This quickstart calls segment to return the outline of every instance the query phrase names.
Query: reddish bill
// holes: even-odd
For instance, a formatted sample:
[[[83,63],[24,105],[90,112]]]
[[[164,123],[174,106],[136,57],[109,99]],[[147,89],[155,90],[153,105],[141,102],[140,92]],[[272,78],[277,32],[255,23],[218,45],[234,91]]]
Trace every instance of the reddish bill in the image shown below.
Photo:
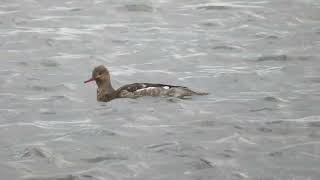
[[[97,80],[93,77],[91,78],[86,81],[84,81],[84,83],[88,83],[89,82]]]

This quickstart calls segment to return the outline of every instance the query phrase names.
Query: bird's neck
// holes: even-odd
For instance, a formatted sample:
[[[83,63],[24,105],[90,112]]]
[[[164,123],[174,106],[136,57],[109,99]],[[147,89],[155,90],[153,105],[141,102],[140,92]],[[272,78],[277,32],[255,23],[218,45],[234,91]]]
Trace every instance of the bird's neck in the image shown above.
[[[98,88],[98,93],[100,92],[102,94],[107,94],[107,95],[111,94],[115,92],[115,89],[113,88],[110,80],[108,80],[102,81],[98,80],[96,81]]]

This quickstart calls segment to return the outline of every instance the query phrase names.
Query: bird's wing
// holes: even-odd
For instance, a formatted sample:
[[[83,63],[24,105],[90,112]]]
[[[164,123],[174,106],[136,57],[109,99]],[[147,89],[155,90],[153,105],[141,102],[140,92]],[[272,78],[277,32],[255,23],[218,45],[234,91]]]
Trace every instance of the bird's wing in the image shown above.
[[[144,89],[152,87],[161,87],[167,89],[174,87],[180,87],[182,86],[177,86],[162,84],[145,83],[132,83],[134,84],[130,84],[123,86],[120,88],[118,89],[121,91],[125,90],[129,92],[135,92],[135,91]]]

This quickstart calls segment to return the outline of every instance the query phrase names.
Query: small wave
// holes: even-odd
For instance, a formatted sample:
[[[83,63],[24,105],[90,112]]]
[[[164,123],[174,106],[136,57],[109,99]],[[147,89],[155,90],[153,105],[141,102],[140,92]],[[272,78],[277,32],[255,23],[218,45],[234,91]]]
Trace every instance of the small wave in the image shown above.
[[[23,98],[26,100],[34,101],[38,101],[49,100],[49,98],[48,97],[36,96],[31,96]]]
[[[56,175],[52,176],[24,176],[23,180],[78,180],[78,177],[73,175]]]
[[[49,60],[47,61],[42,61],[40,64],[45,67],[57,67],[61,65],[57,62],[53,60]]]
[[[124,66],[126,67],[119,67],[115,69],[114,67],[113,70],[115,71],[112,71],[113,75],[126,75],[126,76],[138,73],[161,73],[168,74],[172,74],[174,73],[167,70],[160,70],[152,69],[148,70],[144,69],[139,69],[132,67]]]
[[[98,163],[104,161],[112,161],[127,160],[128,158],[128,157],[121,155],[113,154],[109,154],[111,155],[100,156],[92,158],[81,159],[84,161],[90,163]]]
[[[72,7],[69,7],[61,6],[57,6],[49,8],[46,10],[51,11],[71,11],[76,8]]]
[[[33,18],[32,21],[44,21],[53,20],[62,19],[66,17],[64,16],[44,16],[37,18]]]
[[[125,9],[130,12],[151,12],[153,11],[153,7],[145,4],[128,4],[124,6],[124,10]]]
[[[0,97],[6,96],[7,97],[17,97],[17,95],[12,93],[0,93]]]
[[[206,56],[209,54],[207,53],[201,52],[199,53],[185,54],[181,55],[183,54],[174,54],[173,57],[177,59],[181,59],[194,57],[201,56]]]
[[[100,129],[99,127],[95,128],[91,127],[88,129],[89,128],[84,128],[78,131],[72,132],[72,135],[78,135],[95,136],[100,136],[98,137],[107,136],[114,136],[119,134],[115,132],[114,131],[105,129]]]
[[[282,119],[283,122],[297,122],[297,123],[299,122],[304,123],[319,122],[320,120],[320,116],[306,116],[306,117],[295,119]]]
[[[86,119],[84,120],[80,120],[62,121],[36,121],[29,125],[37,126],[36,127],[44,129],[72,129],[75,127],[95,127],[94,125],[90,124],[91,120],[90,119]]]
[[[255,36],[259,38],[270,39],[279,39],[280,37],[276,35],[262,32],[263,33],[257,33]]]
[[[92,122],[91,119],[86,119],[84,120],[68,121],[44,121],[46,122],[42,121],[38,121],[34,122],[37,124],[45,124],[50,125],[65,124],[75,124],[88,123]]]
[[[69,96],[65,95],[60,95],[48,96],[34,95],[33,95],[31,96],[24,97],[25,100],[34,101],[45,101],[49,102],[56,101],[68,101],[81,103],[85,101],[79,98]]]
[[[51,96],[49,100],[49,101],[62,100],[66,100],[68,101],[81,103],[85,101],[79,98],[74,97],[66,95],[54,95],[56,96]]]
[[[49,109],[41,108],[40,111],[41,114],[48,115],[54,115],[58,113]]]
[[[263,98],[265,101],[274,102],[280,102],[280,99],[277,98],[272,96],[270,96]]]
[[[28,87],[32,90],[37,91],[49,92],[60,91],[67,91],[74,90],[76,89],[76,85],[72,83],[61,83],[63,84],[51,85],[31,85]]]
[[[161,148],[165,146],[177,145],[179,143],[175,142],[167,142],[167,143],[153,144],[146,147],[149,149],[154,149]]]
[[[207,5],[205,6],[201,6],[197,7],[197,9],[212,10],[226,10],[231,8],[231,6],[216,5]]]
[[[257,61],[287,61],[289,59],[287,55],[265,55],[267,56],[262,56],[257,59]]]
[[[221,25],[219,23],[209,22],[204,22],[200,24],[207,27],[215,27]]]
[[[185,9],[190,9],[214,10],[227,10],[233,8],[263,8],[263,5],[259,5],[256,3],[247,3],[243,4],[239,3],[204,3],[206,4],[191,5],[187,5],[182,8]]]
[[[214,168],[216,166],[209,160],[204,158],[200,158],[196,161],[193,161],[192,164],[193,167],[198,170],[206,169],[210,168]]]
[[[221,46],[216,46],[211,49],[218,50],[235,50],[244,49],[238,46],[224,45],[219,45]]]
[[[250,109],[250,112],[254,112],[267,111],[272,111],[275,109],[265,107],[264,108],[252,109]]]
[[[52,163],[56,165],[58,167],[68,167],[73,165],[72,163],[64,159],[64,158],[61,154],[55,153],[48,148],[41,146],[30,146],[32,147],[27,147],[21,157],[22,159],[26,158],[30,158],[34,160],[38,158],[43,159],[45,159],[48,163]]]
[[[0,15],[4,15],[11,14],[19,12],[18,10],[12,10],[10,11],[0,11]]]
[[[308,126],[313,127],[320,127],[320,120],[318,121],[310,122],[309,121]]]
[[[65,59],[78,59],[87,57],[87,55],[83,54],[75,54],[63,53],[59,53],[59,55],[50,57],[50,59],[54,59],[55,60],[60,59],[58,60]]]

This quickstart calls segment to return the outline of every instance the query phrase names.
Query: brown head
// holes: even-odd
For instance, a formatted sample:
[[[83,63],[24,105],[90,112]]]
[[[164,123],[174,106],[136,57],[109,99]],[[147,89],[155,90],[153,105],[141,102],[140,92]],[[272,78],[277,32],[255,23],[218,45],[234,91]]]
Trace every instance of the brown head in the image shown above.
[[[92,77],[88,80],[83,83],[87,83],[92,81],[96,81],[96,82],[98,86],[103,84],[106,83],[110,83],[110,76],[109,72],[105,66],[101,65],[96,67],[95,67],[92,73]]]

